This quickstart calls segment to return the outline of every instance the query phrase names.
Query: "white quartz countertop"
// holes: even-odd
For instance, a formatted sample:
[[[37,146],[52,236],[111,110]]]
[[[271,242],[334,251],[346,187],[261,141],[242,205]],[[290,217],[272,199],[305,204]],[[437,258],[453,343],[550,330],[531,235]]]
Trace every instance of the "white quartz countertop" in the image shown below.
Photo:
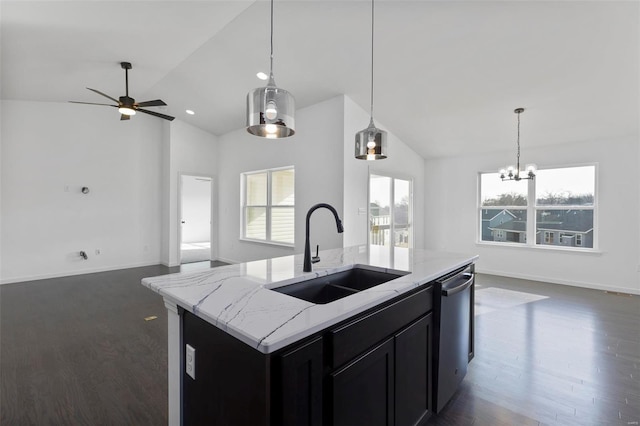
[[[303,258],[302,254],[225,266],[190,272],[179,273],[143,279],[142,284],[160,294],[168,301],[174,303],[264,353],[275,351],[419,286],[475,261],[478,256],[416,249],[396,249],[393,260],[388,254],[388,248],[357,246],[348,248],[320,251],[321,261],[313,265],[313,272],[302,272]],[[273,291],[272,288],[349,269],[355,265],[369,265],[380,270],[407,271],[411,273],[374,287],[326,304],[315,304]]]

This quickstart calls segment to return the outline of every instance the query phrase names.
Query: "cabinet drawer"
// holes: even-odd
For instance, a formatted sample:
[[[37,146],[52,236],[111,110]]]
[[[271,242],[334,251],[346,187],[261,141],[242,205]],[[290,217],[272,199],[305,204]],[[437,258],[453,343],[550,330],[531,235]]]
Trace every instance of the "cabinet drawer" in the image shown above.
[[[407,297],[378,310],[330,331],[329,336],[331,347],[330,359],[332,368],[338,367],[392,334],[430,310],[432,310],[433,302],[432,293],[434,289],[430,286]]]

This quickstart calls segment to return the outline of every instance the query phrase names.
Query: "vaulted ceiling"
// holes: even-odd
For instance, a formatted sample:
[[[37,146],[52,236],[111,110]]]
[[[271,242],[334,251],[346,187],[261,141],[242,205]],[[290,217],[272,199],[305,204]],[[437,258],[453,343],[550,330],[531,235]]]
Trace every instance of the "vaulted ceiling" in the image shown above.
[[[639,99],[640,3],[629,1],[475,1],[377,0],[375,40],[375,117],[378,124],[397,135],[425,158],[514,149],[516,107],[527,108],[522,117],[523,146],[541,146],[575,141],[600,140],[638,134]],[[157,111],[172,115],[217,135],[245,126],[246,93],[265,84],[254,75],[259,71],[269,72],[269,1],[169,0],[98,1],[94,0],[0,1],[1,70],[0,81],[1,99],[58,102],[74,101],[103,102],[100,97],[84,88],[91,87],[116,97],[124,95],[124,74],[118,63],[125,60],[134,63],[129,76],[130,94],[138,100],[162,98],[170,105]],[[369,107],[370,69],[370,2],[355,0],[275,0],[274,58],[276,83],[294,94],[298,109],[344,93],[367,111]],[[195,116],[186,115],[185,109],[195,110]],[[121,124],[114,113],[114,126]]]

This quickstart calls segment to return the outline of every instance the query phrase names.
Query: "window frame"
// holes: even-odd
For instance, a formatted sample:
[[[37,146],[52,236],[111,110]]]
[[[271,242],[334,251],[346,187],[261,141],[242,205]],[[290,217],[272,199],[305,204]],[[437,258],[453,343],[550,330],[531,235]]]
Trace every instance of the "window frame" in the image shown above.
[[[273,192],[272,183],[273,183],[272,174],[276,172],[291,170],[294,172],[294,195],[295,193],[295,166],[292,165],[288,166],[243,172],[240,175],[241,180],[240,213],[240,240],[249,242],[272,245],[283,247],[295,248],[295,210],[295,196],[294,199],[294,204],[283,206],[274,206],[272,203],[272,196]],[[293,220],[293,227],[294,243],[289,243],[272,239],[272,209],[292,209],[294,213]],[[267,186],[266,205],[247,205],[247,177],[253,175],[264,174],[265,172],[267,176],[266,188]],[[247,223],[247,208],[254,207],[265,208],[266,215],[265,224],[265,239],[246,237]]]
[[[483,174],[497,174],[493,171],[480,171],[477,175],[477,184],[476,245],[519,247],[540,250],[549,250],[568,251],[584,253],[600,253],[599,246],[598,205],[599,190],[598,185],[599,163],[587,163],[554,165],[538,169],[542,170],[565,169],[580,167],[594,167],[594,194],[592,206],[541,205],[536,205],[536,179],[527,180],[527,206],[491,206],[491,208],[527,210],[527,224],[524,243],[504,241],[492,241],[482,240],[482,210],[489,206],[482,206],[481,179]],[[571,246],[544,244],[538,244],[536,236],[538,232],[548,232],[537,230],[537,211],[542,210],[589,210],[593,211],[593,247],[583,247],[584,235],[578,232],[575,233],[576,242],[575,246]]]

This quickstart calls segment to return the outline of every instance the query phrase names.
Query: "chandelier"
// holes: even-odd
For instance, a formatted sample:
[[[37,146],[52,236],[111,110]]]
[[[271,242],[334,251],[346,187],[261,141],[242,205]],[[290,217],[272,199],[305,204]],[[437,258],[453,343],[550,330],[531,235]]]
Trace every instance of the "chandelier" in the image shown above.
[[[523,172],[520,169],[520,114],[524,112],[524,108],[516,108],[513,112],[517,114],[517,159],[515,167],[511,165],[504,169],[505,168],[499,170],[501,181],[507,181],[512,180],[519,181],[523,179],[529,179],[533,180],[535,176],[536,166],[533,164],[528,164]]]

